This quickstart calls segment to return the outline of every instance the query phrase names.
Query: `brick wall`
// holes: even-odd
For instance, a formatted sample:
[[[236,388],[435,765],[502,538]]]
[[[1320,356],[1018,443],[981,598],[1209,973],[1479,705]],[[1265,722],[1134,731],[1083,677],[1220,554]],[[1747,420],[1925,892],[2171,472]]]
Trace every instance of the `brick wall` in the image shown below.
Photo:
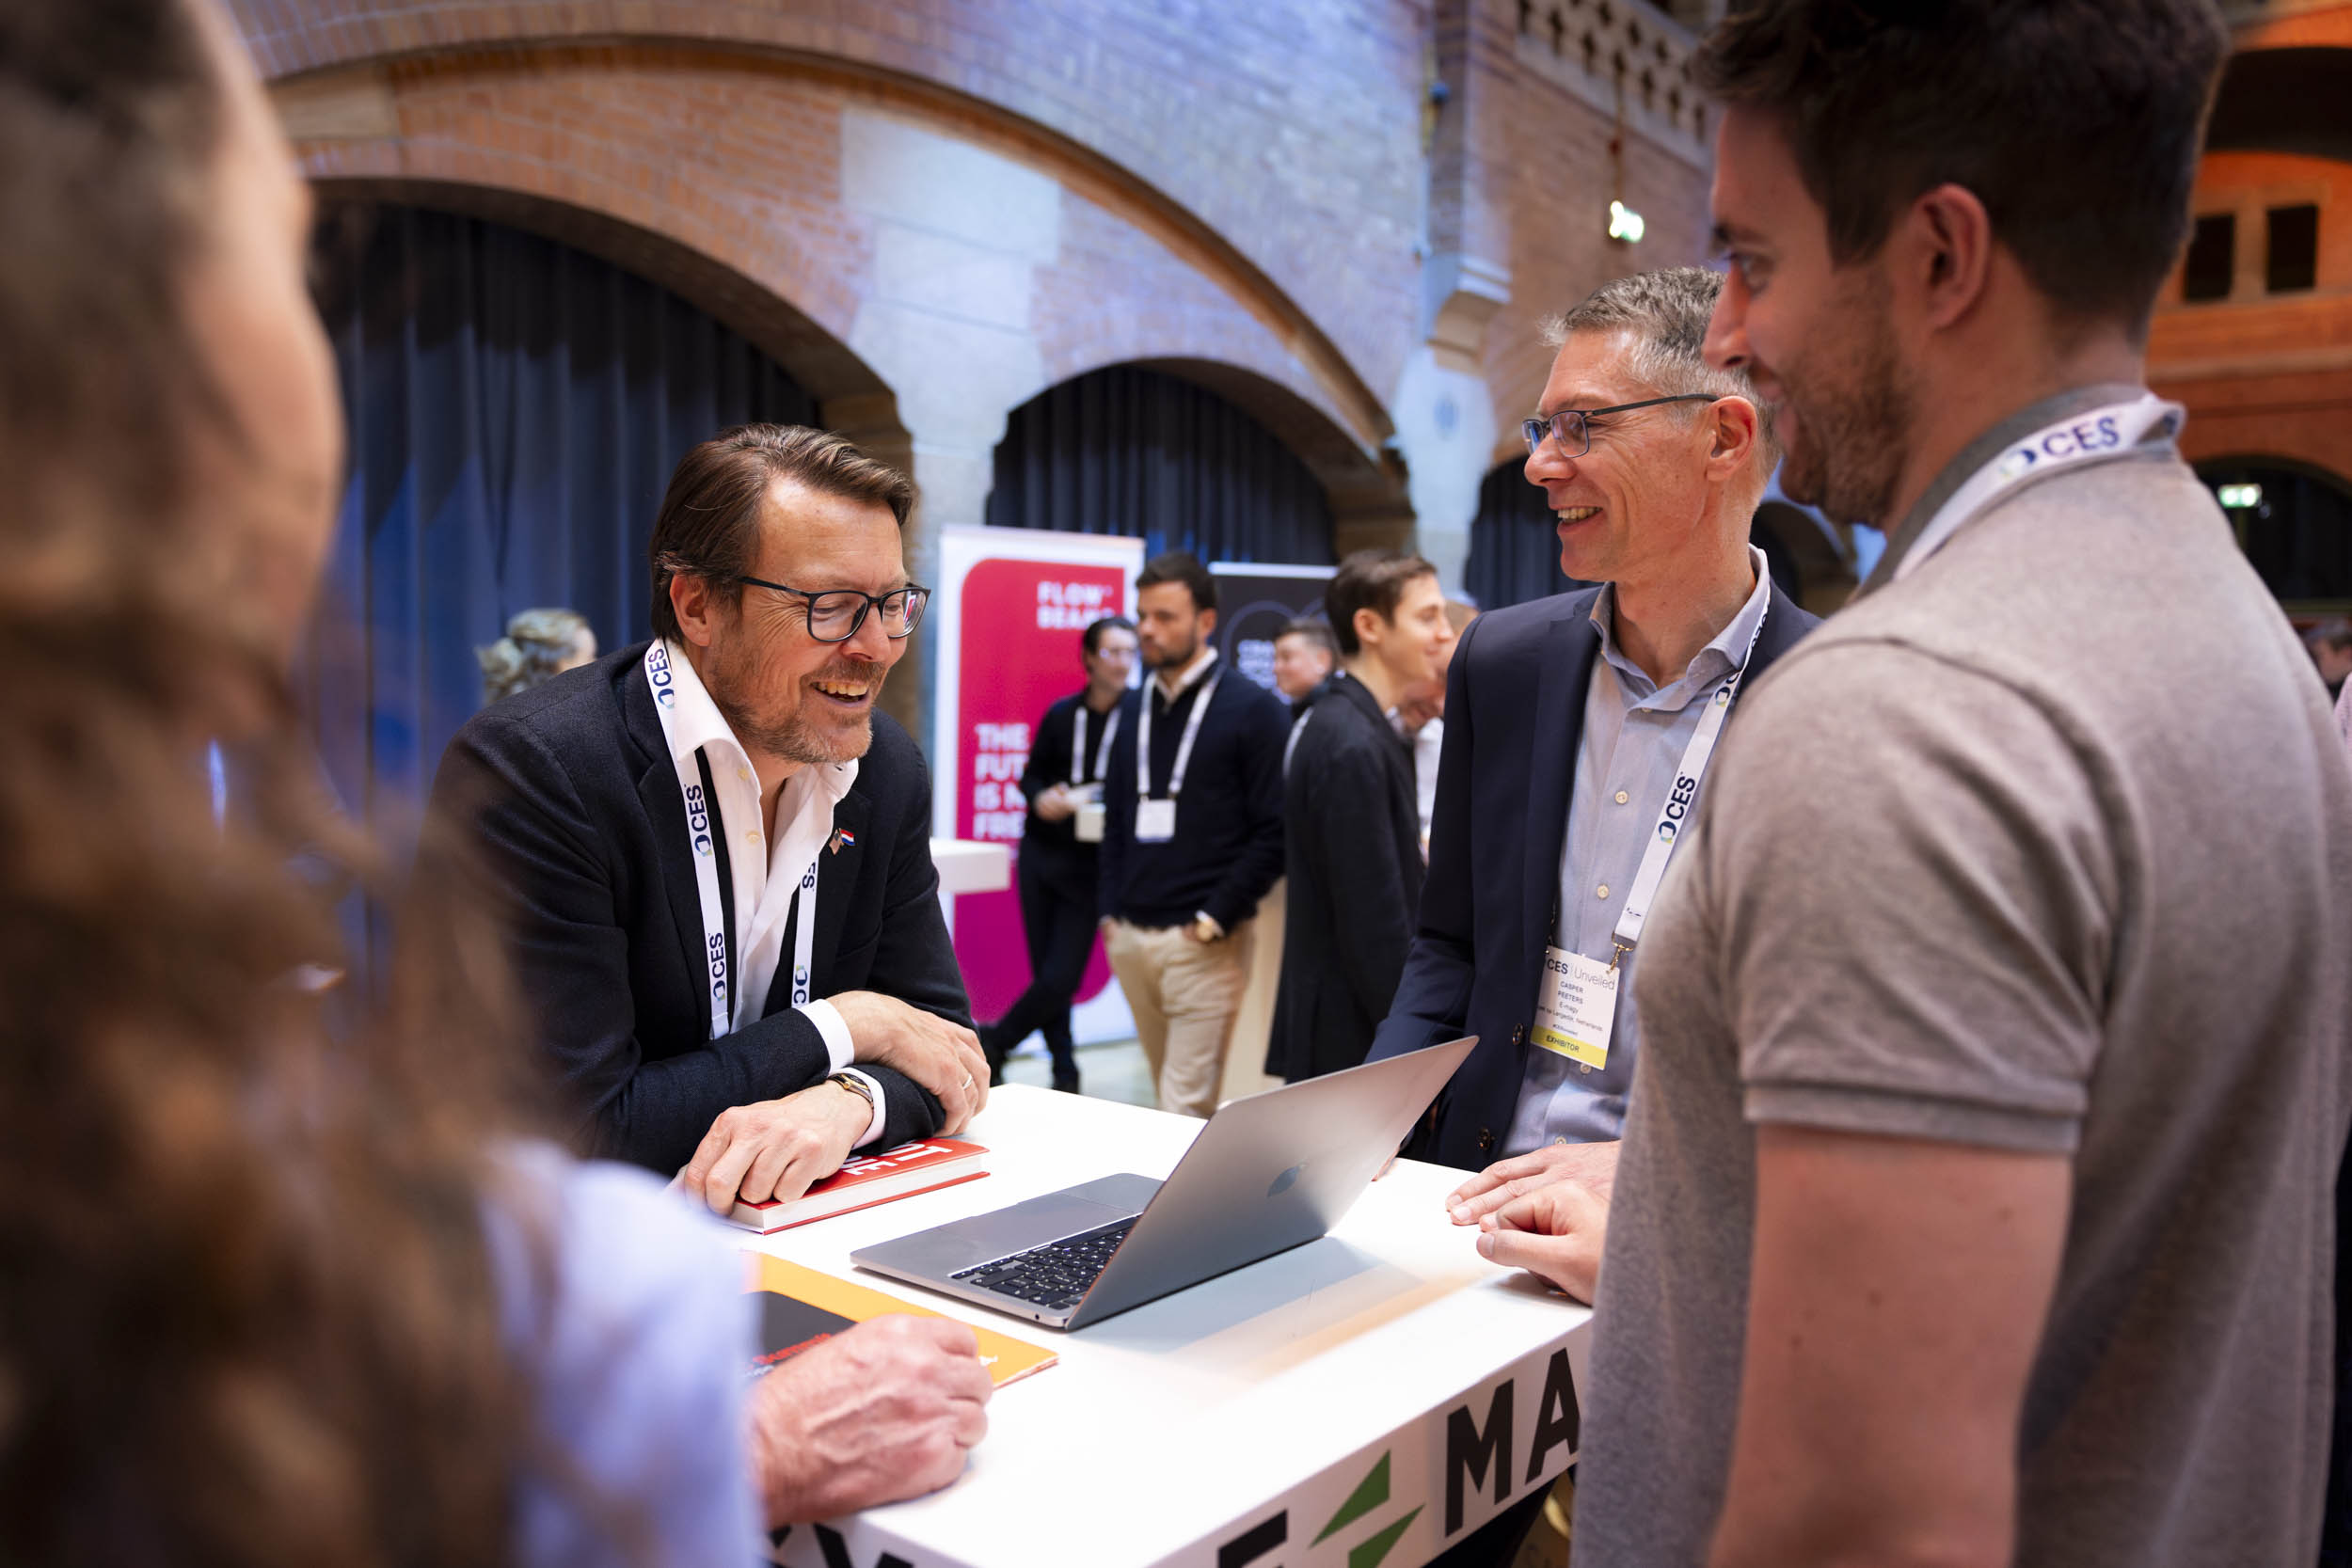
[[[825,421],[914,473],[921,497],[910,564],[927,572],[939,526],[979,521],[1005,415],[1043,388],[1108,363],[1149,361],[1201,381],[1247,408],[1299,452],[1331,493],[1337,548],[1411,539],[1457,570],[1481,478],[1545,374],[1534,324],[1617,273],[1698,259],[1706,207],[1704,110],[1681,72],[1691,36],[1638,0],[1264,0],[1171,7],[1136,0],[230,0],[311,175],[342,191],[462,210],[568,240],[678,291],[771,352],[818,398]],[[1618,117],[1624,117],[1623,195],[1650,223],[1639,248],[1604,236]],[[917,726],[929,696],[921,675],[892,688]]]
[[[1416,324],[1391,302],[1413,293],[1422,192],[1418,141],[1426,8],[1399,0],[1267,0],[1245,6],[1069,5],[1048,0],[865,0],[846,6],[738,0],[230,0],[265,76],[278,79],[340,65],[517,40],[669,39],[833,61],[969,96],[1097,156],[1106,170],[1165,198],[1265,274],[1365,387],[1389,386],[1410,347]]]
[[[2178,272],[2167,286],[2150,335],[2150,377],[2158,390],[2184,403],[2190,415],[2182,448],[2191,459],[2263,455],[2289,458],[2325,469],[2352,484],[2352,166],[2327,159],[2277,153],[2218,152],[2206,156],[2192,202],[2197,214],[2233,213],[2238,221],[2235,286],[2229,300],[2184,305]],[[2264,288],[2265,214],[2270,207],[2312,201],[2320,207],[2317,287],[2309,291],[2270,295]],[[2298,19],[2312,25],[2347,11]]]

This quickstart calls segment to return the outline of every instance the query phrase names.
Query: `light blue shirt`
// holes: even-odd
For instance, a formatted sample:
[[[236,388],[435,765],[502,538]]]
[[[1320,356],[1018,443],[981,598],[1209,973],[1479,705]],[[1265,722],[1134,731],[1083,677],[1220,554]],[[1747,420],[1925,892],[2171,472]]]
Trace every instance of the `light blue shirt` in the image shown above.
[[[1588,689],[1562,859],[1554,944],[1605,961],[1613,953],[1613,932],[1677,768],[1708,706],[1703,699],[1746,658],[1769,601],[1771,578],[1763,553],[1750,546],[1757,582],[1739,612],[1689,663],[1679,678],[1661,689],[1622,652],[1613,635],[1613,587],[1603,587],[1590,613],[1601,640]],[[1606,1066],[1596,1070],[1533,1045],[1503,1156],[1524,1153],[1551,1142],[1613,1141],[1622,1136],[1641,1035],[1632,989],[1634,955],[1622,967],[1614,1025]]]
[[[751,1564],[763,1551],[745,1447],[744,1409],[757,1332],[734,1232],[692,1210],[647,1172],[603,1162],[576,1162],[548,1143],[518,1144],[501,1164],[509,1184],[485,1210],[485,1233],[507,1344],[531,1389],[532,1428],[516,1461],[514,1560],[524,1568],[622,1568],[626,1565]]]

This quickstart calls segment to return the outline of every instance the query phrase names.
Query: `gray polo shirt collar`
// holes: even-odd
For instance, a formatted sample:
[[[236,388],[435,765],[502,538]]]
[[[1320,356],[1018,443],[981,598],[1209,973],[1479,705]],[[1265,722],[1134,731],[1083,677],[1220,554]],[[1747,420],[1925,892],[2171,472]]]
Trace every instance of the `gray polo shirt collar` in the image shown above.
[[[2146,388],[2126,383],[2106,383],[2070,388],[2029,404],[1996,423],[1965,448],[1939,472],[1898,527],[1888,531],[1886,547],[1867,579],[1855,595],[1858,599],[1891,581],[1902,560],[1947,500],[1979,469],[2006,447],[2045,426],[2101,406],[2146,396]]]

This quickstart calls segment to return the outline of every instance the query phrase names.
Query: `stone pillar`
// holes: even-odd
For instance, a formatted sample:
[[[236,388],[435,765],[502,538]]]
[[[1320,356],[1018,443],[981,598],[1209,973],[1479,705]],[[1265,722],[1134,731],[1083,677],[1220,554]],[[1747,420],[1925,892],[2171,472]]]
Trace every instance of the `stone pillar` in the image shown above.
[[[1498,436],[1491,395],[1482,376],[1444,366],[1436,348],[1425,343],[1408,358],[1391,402],[1397,442],[1407,461],[1409,499],[1416,520],[1415,547],[1438,566],[1441,584],[1450,595],[1460,593],[1480,490]]]
[[[1429,128],[1429,242],[1422,271],[1422,346],[1406,360],[1391,401],[1397,445],[1406,464],[1417,549],[1438,566],[1440,580],[1449,594],[1460,593],[1479,490],[1496,444],[1495,415],[1484,374],[1487,326],[1511,295],[1510,269],[1499,259],[1509,254],[1509,213],[1493,194],[1500,184],[1495,154],[1506,142],[1503,107],[1488,87],[1510,45],[1490,8],[1470,0],[1439,0],[1435,14],[1433,101],[1438,105]]]
[[[894,389],[898,423],[908,434],[904,457],[919,491],[907,539],[908,568],[916,581],[937,586],[939,530],[983,522],[994,455],[1010,410],[1043,388],[1044,368],[1030,320],[1034,268],[1058,255],[1061,188],[1054,179],[983,149],[870,110],[850,107],[842,116],[841,186],[844,204],[872,219],[873,285],[853,320],[848,346]],[[935,689],[935,623],[927,621],[888,689],[891,709],[930,750]]]

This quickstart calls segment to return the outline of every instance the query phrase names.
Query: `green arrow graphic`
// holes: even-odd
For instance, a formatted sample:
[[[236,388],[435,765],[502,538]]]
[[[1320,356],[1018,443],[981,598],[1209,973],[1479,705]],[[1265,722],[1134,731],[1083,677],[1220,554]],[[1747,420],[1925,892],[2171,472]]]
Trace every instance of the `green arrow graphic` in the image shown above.
[[[1376,1568],[1404,1534],[1422,1510],[1417,1508],[1386,1529],[1352,1549],[1348,1558],[1348,1568]]]
[[[1313,1544],[1319,1544],[1340,1529],[1362,1517],[1390,1499],[1391,1494],[1390,1452],[1384,1452],[1375,1467],[1343,1502],[1329,1522],[1315,1538]],[[1358,1567],[1351,1556],[1351,1568]]]

